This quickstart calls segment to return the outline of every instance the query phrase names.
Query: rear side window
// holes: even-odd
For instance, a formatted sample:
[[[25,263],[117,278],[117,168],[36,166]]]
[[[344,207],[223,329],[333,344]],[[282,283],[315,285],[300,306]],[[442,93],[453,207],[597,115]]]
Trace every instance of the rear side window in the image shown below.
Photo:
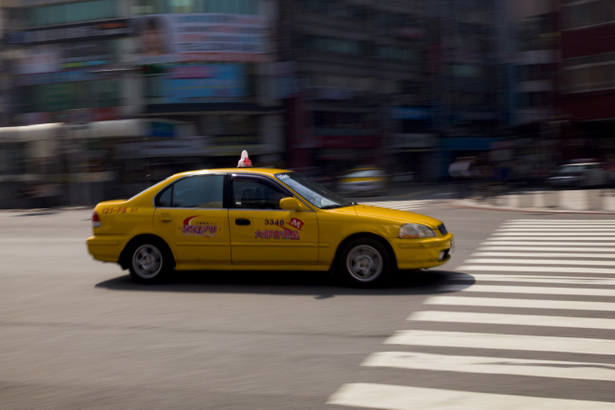
[[[198,175],[181,179],[170,185],[156,197],[155,206],[160,207],[185,208],[223,208],[224,175]]]

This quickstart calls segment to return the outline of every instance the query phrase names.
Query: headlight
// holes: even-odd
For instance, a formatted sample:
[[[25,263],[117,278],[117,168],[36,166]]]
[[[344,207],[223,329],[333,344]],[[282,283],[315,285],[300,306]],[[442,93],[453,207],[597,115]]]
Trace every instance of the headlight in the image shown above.
[[[410,238],[420,238],[435,237],[436,235],[434,231],[430,228],[424,225],[416,224],[405,224],[400,227],[399,233],[399,237],[403,239]]]

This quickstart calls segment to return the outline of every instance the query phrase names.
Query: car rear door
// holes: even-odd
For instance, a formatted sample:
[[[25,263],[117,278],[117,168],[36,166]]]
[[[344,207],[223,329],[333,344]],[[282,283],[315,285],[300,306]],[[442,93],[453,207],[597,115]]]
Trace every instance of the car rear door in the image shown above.
[[[219,174],[204,174],[191,176],[180,179],[167,187],[155,199],[154,226],[156,231],[173,249],[177,264],[188,264],[193,268],[205,268],[215,265],[230,265],[230,233],[228,227],[228,210],[223,204],[225,175]]]

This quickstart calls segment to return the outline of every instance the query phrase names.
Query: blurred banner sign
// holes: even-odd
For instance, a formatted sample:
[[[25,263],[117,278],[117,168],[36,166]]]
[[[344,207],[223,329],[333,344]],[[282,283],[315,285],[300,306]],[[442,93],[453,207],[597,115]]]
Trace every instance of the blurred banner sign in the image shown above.
[[[124,37],[133,35],[133,30],[129,19],[115,19],[88,23],[70,24],[57,27],[40,28],[20,31],[10,31],[5,34],[4,41],[6,45],[13,46],[27,46],[72,41],[81,41],[86,38],[90,41],[110,38],[115,37]]]
[[[161,14],[140,16],[134,19],[134,24],[137,35],[138,48],[137,53],[140,64],[195,62],[259,62],[264,61],[267,49],[265,19],[261,17],[252,15],[204,13],[192,14],[181,14]]]

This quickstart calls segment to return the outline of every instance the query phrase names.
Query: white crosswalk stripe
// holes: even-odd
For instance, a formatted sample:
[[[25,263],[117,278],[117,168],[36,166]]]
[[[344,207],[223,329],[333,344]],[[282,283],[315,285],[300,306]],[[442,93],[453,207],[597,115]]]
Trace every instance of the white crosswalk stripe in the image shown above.
[[[498,240],[494,239],[489,242],[490,245],[495,245],[502,246],[500,245],[536,246],[560,246],[565,249],[571,247],[596,247],[597,243],[593,238],[584,238],[577,240],[576,239],[572,241],[569,240],[565,242],[556,240],[551,242],[542,240],[541,241],[529,240],[521,240],[515,237],[515,240]],[[602,246],[597,247],[599,250],[608,249],[609,245],[612,248],[615,244],[615,240],[611,240],[610,238],[604,238],[602,241]],[[592,241],[591,243],[587,243],[587,241]]]
[[[553,337],[549,336],[477,333],[446,331],[410,330],[406,331],[399,331],[384,342],[386,344],[425,346],[434,346],[460,348],[515,350],[525,350],[530,343],[533,351],[571,353],[582,351],[588,354],[615,355],[615,341],[607,339],[598,339],[563,337]]]
[[[584,335],[615,333],[615,303],[608,300],[615,297],[615,220],[602,221],[568,220],[528,220],[508,221],[493,233],[457,270],[471,275],[474,280],[464,282],[462,274],[454,279],[459,283],[440,287],[440,291],[453,293],[430,297],[424,304],[429,308],[409,314],[408,319],[417,329],[398,331],[383,343],[396,350],[372,353],[363,361],[362,366],[436,372],[450,372],[468,375],[500,375],[541,378],[557,384],[559,380],[584,380],[589,383],[615,383],[615,361],[603,359],[615,356],[615,339],[559,336],[556,329],[584,329]],[[484,393],[412,386],[369,383],[347,383],[329,398],[329,403],[360,408],[417,409],[440,408],[505,409],[528,408],[570,408],[615,409],[615,395],[612,401],[592,401],[526,396],[517,385],[518,395]],[[454,353],[415,351],[419,348],[455,348]],[[482,331],[458,331],[463,324],[479,326]],[[561,354],[554,359],[543,359],[543,353]],[[436,326],[436,330],[422,329],[419,325]],[[553,335],[537,334],[531,329],[538,329]],[[477,348],[486,351],[484,356],[477,356]],[[513,356],[512,352],[522,352],[524,357]]]
[[[562,276],[538,275],[528,275],[524,274],[520,275],[510,274],[481,274],[480,277],[482,281],[497,282],[514,282],[518,283],[522,282],[529,283],[540,283],[563,284],[574,284],[597,285],[606,285],[615,286],[615,278],[601,277],[569,276],[564,277]]]
[[[495,259],[487,258],[481,259],[470,259],[465,262],[470,263],[502,264],[509,266],[516,264],[531,265],[555,265],[560,264],[569,266],[574,265],[585,266],[589,265],[596,266],[615,266],[615,261],[601,261],[579,260],[563,260],[559,257],[557,260],[525,259],[507,259],[499,258]],[[587,256],[583,257],[587,259]]]
[[[382,367],[390,367],[421,370],[459,372],[470,373],[515,375],[560,378],[580,380],[596,380],[615,381],[615,366],[599,365],[591,363],[543,360],[535,360],[508,358],[504,361],[502,357],[487,357],[448,355],[408,352],[380,352],[370,355],[362,364],[363,366]]]
[[[436,296],[428,299],[425,303],[431,305],[468,306],[483,306],[488,307],[492,306],[520,308],[549,309],[579,311],[577,310],[610,311],[615,311],[615,303],[586,301],[568,301],[525,299],[504,298],[482,297],[471,297],[443,296]],[[613,346],[613,354],[615,354],[615,343]]]
[[[595,318],[590,317],[574,318],[566,316],[551,316],[541,315],[519,314],[476,313],[472,312],[440,311],[421,311],[409,316],[407,320],[418,321],[424,321],[444,323],[466,323],[489,324],[511,326],[562,327],[567,328],[594,329],[615,330],[615,319]]]
[[[534,266],[527,267],[519,266],[500,266],[478,265],[465,265],[459,269],[465,271],[471,270],[469,271],[510,272],[519,272],[523,271],[528,272],[570,273],[601,274],[613,274],[613,268],[592,268],[580,267],[574,268],[562,266],[540,266],[542,267]]]
[[[437,389],[366,383],[351,383],[344,386],[330,398],[329,404],[333,404],[361,408],[370,408],[396,410],[436,409],[443,410],[458,410],[462,409],[475,410],[481,409],[490,410],[516,410],[521,409],[544,410],[576,410],[585,408],[595,410],[614,410],[614,404],[596,401],[574,400],[530,397]]]
[[[524,225],[529,227],[542,226],[554,225],[563,226],[573,226],[577,225],[588,226],[615,226],[615,220],[568,220],[564,219],[558,220],[538,220],[530,219],[524,220],[520,219],[522,220],[508,221],[505,226]]]
[[[558,258],[607,258],[612,259],[612,255],[608,254],[589,252],[580,253],[560,252],[561,253],[553,252],[549,253],[545,252],[540,253],[536,252],[523,252],[501,251],[485,251],[481,252],[474,253],[474,257],[502,257],[506,256],[511,257],[535,257]]]
[[[502,293],[511,293],[529,295],[553,295],[583,296],[594,297],[598,296],[609,297],[615,297],[615,289],[607,288],[606,289],[600,288],[554,287],[543,287],[492,285],[484,285],[480,283],[469,287],[462,285],[451,285],[440,287],[441,291],[455,292],[462,291],[470,293],[479,292]]]
[[[588,249],[580,246],[552,246],[541,246],[540,250],[544,252],[549,251],[557,251],[561,253],[578,252],[583,252],[583,255],[594,255],[600,253],[606,253],[608,254],[615,253],[615,248],[597,247],[592,244],[584,244],[592,247]],[[494,246],[484,246],[478,249],[481,251],[536,251],[536,247],[532,246],[507,246],[498,245]]]

